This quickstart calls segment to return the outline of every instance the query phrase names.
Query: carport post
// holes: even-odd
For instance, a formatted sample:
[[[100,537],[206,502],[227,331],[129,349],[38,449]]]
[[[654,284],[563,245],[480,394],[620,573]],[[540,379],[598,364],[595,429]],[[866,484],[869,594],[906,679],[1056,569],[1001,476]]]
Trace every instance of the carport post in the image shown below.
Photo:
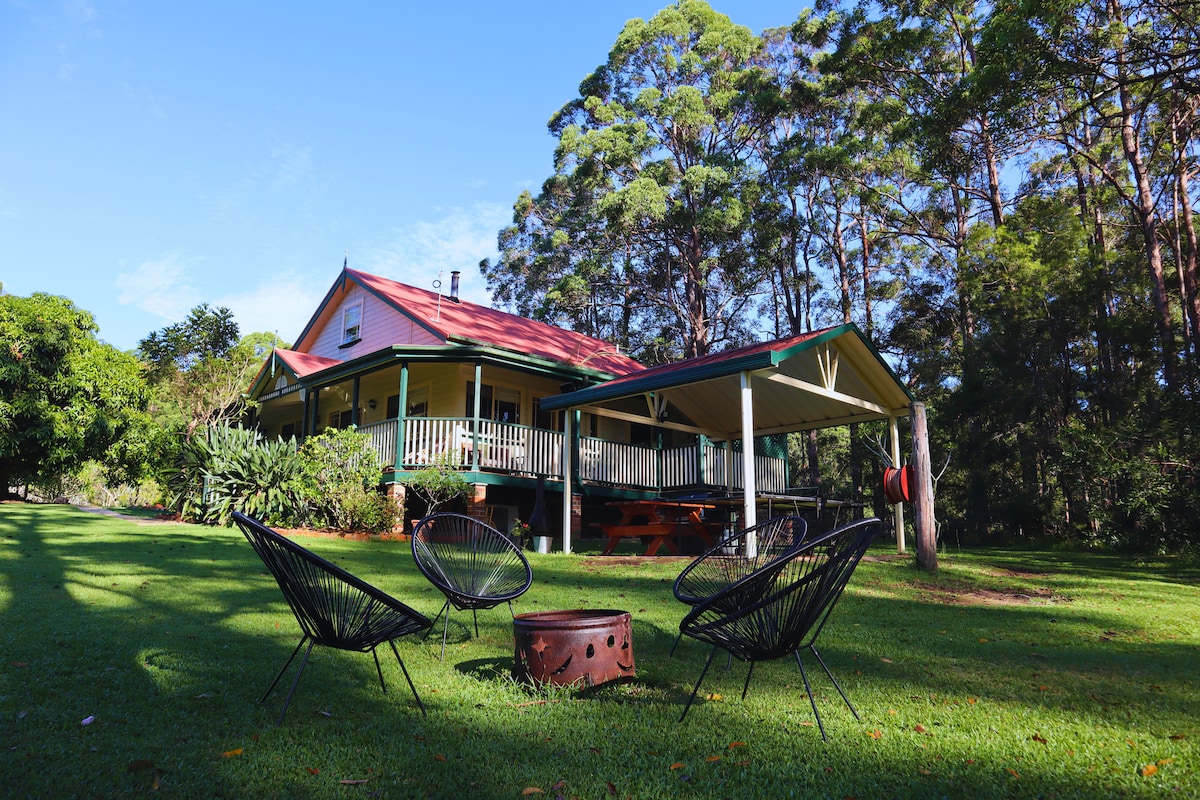
[[[896,531],[897,553],[902,554],[906,553],[905,538],[905,524],[903,502],[893,504],[893,511]],[[890,449],[893,465],[898,469],[901,465],[900,438],[899,433],[898,418],[893,417],[889,419]]]
[[[747,529],[756,526],[756,484],[754,446],[753,394],[750,373],[743,370],[740,374],[740,386],[742,437],[743,451],[742,455],[743,469],[743,511],[742,528]],[[757,554],[756,536],[752,533],[745,537],[746,556],[753,559]]]
[[[564,553],[571,553],[572,499],[572,466],[571,462],[572,444],[572,409],[568,408],[562,411],[563,423],[563,434],[562,467],[563,489],[562,513],[563,549]]]

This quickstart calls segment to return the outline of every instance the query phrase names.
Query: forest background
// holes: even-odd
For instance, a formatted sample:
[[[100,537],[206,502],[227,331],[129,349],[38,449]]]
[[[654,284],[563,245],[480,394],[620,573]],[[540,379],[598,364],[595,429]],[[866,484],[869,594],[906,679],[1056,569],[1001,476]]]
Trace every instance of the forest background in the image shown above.
[[[1191,179],[1197,174],[1196,113],[1200,98],[1200,4],[1197,0],[821,3],[759,36],[697,0],[681,0],[647,20],[630,20],[603,63],[549,122],[557,142],[552,173],[539,191],[517,198],[512,226],[499,233],[500,258],[480,264],[497,306],[613,341],[649,365],[845,322],[858,323],[930,412],[931,448],[938,463],[937,508],[942,542],[1044,537],[1140,550],[1177,552],[1200,544],[1199,416],[1200,296]],[[0,486],[62,477],[84,460],[98,459],[110,480],[136,481],[180,449],[156,443],[187,437],[235,408],[237,395],[206,390],[233,385],[215,365],[261,363],[265,335],[238,338],[225,309],[197,308],[188,320],[147,337],[136,354],[108,353],[90,336],[88,365],[118,368],[127,391],[91,406],[90,449],[42,458],[17,447],[19,408],[30,409],[34,360],[29,318],[17,325],[16,298],[0,295],[0,358]],[[792,443],[798,473],[830,492],[881,504],[870,426],[802,436]],[[67,303],[66,314],[87,341],[87,314]]]

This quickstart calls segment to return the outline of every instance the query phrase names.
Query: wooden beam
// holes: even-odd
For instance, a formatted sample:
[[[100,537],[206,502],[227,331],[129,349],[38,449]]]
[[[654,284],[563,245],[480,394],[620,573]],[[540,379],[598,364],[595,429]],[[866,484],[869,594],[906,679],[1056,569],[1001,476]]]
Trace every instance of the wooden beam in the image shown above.
[[[779,373],[770,373],[766,379],[819,396],[834,400],[853,407],[861,408],[884,415],[888,414],[888,409],[882,405],[806,381]]]
[[[669,422],[670,421],[659,422],[653,417],[608,409],[602,406],[578,406],[576,410],[598,416],[665,428],[690,433],[707,435],[711,436],[714,432],[695,426]]]

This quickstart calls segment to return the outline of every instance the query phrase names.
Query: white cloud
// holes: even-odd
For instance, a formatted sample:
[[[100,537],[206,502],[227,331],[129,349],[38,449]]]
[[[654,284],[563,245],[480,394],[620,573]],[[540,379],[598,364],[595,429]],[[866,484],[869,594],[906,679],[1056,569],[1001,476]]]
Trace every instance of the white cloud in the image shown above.
[[[256,286],[217,299],[211,305],[228,307],[233,313],[242,335],[259,332],[277,332],[281,340],[293,343],[329,288],[333,276],[326,282],[314,281],[292,273],[283,273],[265,278]]]
[[[134,307],[173,324],[186,317],[188,312],[202,301],[200,292],[191,284],[187,274],[191,263],[176,252],[158,260],[144,262],[132,271],[118,274],[113,284],[121,291],[117,299],[120,304]]]
[[[358,259],[352,251],[349,258],[351,266],[421,288],[433,290],[433,280],[441,279],[443,292],[449,292],[450,271],[458,270],[462,273],[460,294],[464,299],[483,304],[490,304],[490,297],[477,267],[481,259],[497,257],[496,239],[498,231],[511,221],[511,208],[497,203],[447,210],[439,220],[419,221],[395,229],[391,241],[370,249]]]

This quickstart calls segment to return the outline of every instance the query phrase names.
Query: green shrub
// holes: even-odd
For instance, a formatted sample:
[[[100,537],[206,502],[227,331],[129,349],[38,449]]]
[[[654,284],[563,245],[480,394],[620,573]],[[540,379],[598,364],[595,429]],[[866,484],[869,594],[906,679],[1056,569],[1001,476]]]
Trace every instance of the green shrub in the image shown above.
[[[316,520],[329,527],[341,530],[389,530],[392,523],[401,513],[392,501],[382,497],[375,491],[380,479],[380,464],[377,454],[370,448],[368,436],[358,433],[352,428],[332,430],[306,440],[300,451],[306,483],[306,492]]]
[[[172,482],[172,506],[184,520],[223,525],[228,524],[234,510],[262,519],[267,525],[292,525],[302,523],[307,516],[303,464],[298,456],[295,440],[267,440],[258,431],[222,425],[208,427],[188,440],[182,449],[179,467]]]
[[[444,459],[435,462],[409,475],[404,481],[409,490],[427,502],[427,513],[432,514],[441,505],[469,497],[471,492],[471,487],[456,468]]]

